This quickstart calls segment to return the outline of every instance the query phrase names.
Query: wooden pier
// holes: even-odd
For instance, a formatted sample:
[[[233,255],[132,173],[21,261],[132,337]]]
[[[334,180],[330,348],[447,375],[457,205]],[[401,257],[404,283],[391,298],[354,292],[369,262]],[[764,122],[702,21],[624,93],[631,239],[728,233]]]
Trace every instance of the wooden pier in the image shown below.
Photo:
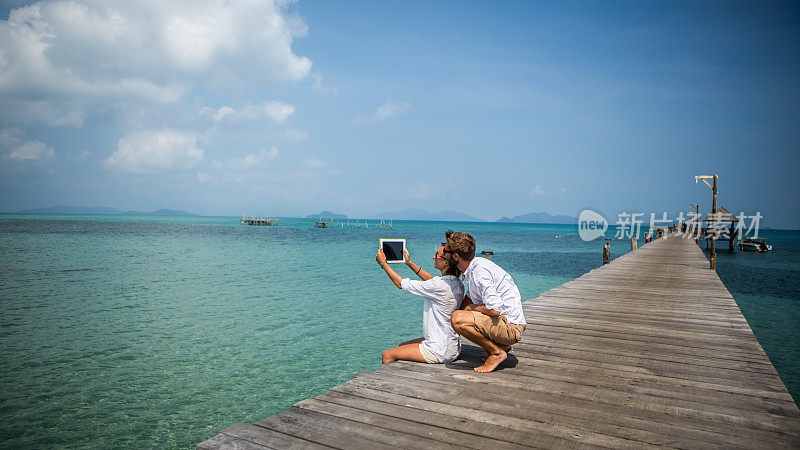
[[[271,218],[267,217],[249,217],[243,216],[240,220],[240,225],[261,226],[274,226],[278,225],[278,218],[276,217]]]
[[[429,448],[590,447],[635,448],[658,446],[681,448],[800,448],[800,413],[730,294],[693,240],[667,235],[523,304],[528,327],[506,362],[491,374],[477,374],[471,369],[479,364],[484,351],[466,345],[459,360],[447,365],[430,365],[400,361],[387,364],[375,372],[359,372],[349,381],[317,397],[301,401],[285,412],[251,424],[238,423],[200,444],[197,448],[390,448]]]

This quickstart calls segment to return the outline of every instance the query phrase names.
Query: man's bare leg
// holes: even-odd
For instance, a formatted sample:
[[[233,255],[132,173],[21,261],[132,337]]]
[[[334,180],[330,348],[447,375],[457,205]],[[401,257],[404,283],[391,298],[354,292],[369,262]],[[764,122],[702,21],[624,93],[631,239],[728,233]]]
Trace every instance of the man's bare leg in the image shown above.
[[[392,361],[402,360],[426,363],[427,362],[422,355],[419,349],[419,344],[417,343],[402,345],[384,351],[382,357],[382,363],[385,364]]]
[[[456,310],[451,317],[451,323],[455,331],[472,342],[478,345],[487,351],[488,355],[484,362],[481,366],[474,368],[476,372],[486,373],[495,370],[507,357],[507,353],[495,343],[487,338],[479,332],[475,325],[474,319],[471,311]]]

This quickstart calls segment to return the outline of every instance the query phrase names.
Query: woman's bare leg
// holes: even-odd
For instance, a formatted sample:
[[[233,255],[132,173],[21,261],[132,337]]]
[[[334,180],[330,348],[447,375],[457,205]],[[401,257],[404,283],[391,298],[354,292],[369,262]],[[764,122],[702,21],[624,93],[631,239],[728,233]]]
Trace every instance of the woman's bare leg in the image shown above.
[[[421,343],[424,339],[425,338],[418,338],[416,339],[404,342],[397,345],[399,346],[411,344],[417,344]]]
[[[426,361],[420,352],[418,343],[414,343],[412,344],[402,345],[387,350],[383,352],[382,359],[383,364],[393,361],[401,360],[419,362],[425,363]]]

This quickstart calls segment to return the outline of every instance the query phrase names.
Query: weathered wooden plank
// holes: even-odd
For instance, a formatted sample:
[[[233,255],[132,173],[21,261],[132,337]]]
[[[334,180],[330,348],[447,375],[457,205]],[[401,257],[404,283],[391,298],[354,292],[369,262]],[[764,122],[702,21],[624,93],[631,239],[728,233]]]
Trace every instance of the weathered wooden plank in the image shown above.
[[[706,429],[704,425],[711,423],[727,427],[726,432],[748,436],[760,435],[771,436],[797,419],[762,411],[740,410],[726,406],[717,406],[710,408],[706,405],[698,403],[653,396],[639,395],[635,397],[620,390],[612,391],[586,386],[554,382],[530,383],[517,383],[507,379],[502,383],[491,383],[479,381],[481,390],[496,397],[511,400],[526,392],[534,393],[537,398],[558,398],[560,402],[568,404],[580,404],[584,401],[602,404],[593,406],[609,412],[621,412],[632,417],[652,418],[660,415],[669,416],[669,420],[674,424],[681,423],[683,427]],[[400,380],[399,377],[457,387],[465,380],[476,381],[474,375],[468,375],[448,380],[436,374],[407,370],[401,366],[402,372],[394,370],[391,374],[399,378],[395,382],[401,384],[410,382]],[[368,372],[361,377],[372,379]]]
[[[531,334],[526,336],[526,340],[515,343],[514,348],[517,355],[521,352],[538,352],[543,349],[563,349],[591,351],[595,353],[652,359],[663,361],[681,362],[697,365],[742,370],[752,370],[763,373],[772,374],[774,369],[769,362],[761,359],[745,359],[734,357],[725,358],[723,354],[712,352],[704,354],[692,353],[684,351],[677,352],[678,347],[673,346],[671,350],[654,349],[644,345],[633,345],[621,347],[618,343],[595,339],[543,338]]]
[[[721,338],[713,339],[701,339],[693,340],[685,336],[663,336],[655,334],[635,333],[628,330],[621,332],[609,326],[605,327],[564,327],[554,326],[544,323],[543,320],[537,321],[531,321],[526,330],[556,333],[567,330],[572,333],[589,336],[601,336],[631,340],[641,342],[674,345],[680,345],[686,347],[706,347],[732,353],[753,353],[766,356],[757,341],[749,339],[745,341],[732,339],[726,340]]]
[[[752,438],[740,428],[724,424],[720,428],[730,431],[731,434],[700,428],[706,421],[677,416],[666,415],[660,412],[606,404],[599,397],[593,401],[573,398],[546,392],[539,392],[534,396],[526,396],[512,390],[485,385],[475,386],[465,381],[449,384],[440,376],[426,383],[404,381],[394,374],[388,379],[377,373],[364,373],[351,382],[362,384],[366,387],[424,399],[436,399],[459,408],[479,405],[481,410],[522,418],[537,418],[556,423],[567,424],[610,436],[638,441],[645,444],[690,448],[697,442],[710,442],[720,445],[730,445],[745,441],[753,447],[764,441]],[[770,438],[785,442],[791,439],[770,433]]]
[[[443,372],[432,371],[417,365],[401,365],[404,371],[434,374],[438,377],[445,376],[461,380],[465,379],[475,383],[485,383],[498,386],[516,386],[520,390],[535,392],[541,391],[550,394],[557,394],[579,398],[593,399],[599,396],[607,396],[614,399],[610,403],[621,402],[628,406],[643,405],[646,409],[660,408],[666,411],[673,407],[699,411],[712,410],[716,413],[739,417],[760,418],[764,417],[781,421],[782,416],[797,419],[800,415],[793,403],[786,401],[766,401],[757,397],[745,397],[730,393],[712,393],[694,390],[691,394],[683,393],[681,387],[664,383],[660,386],[642,388],[630,379],[610,377],[588,377],[581,374],[566,376],[562,373],[557,376],[547,376],[538,370],[502,370],[489,377],[484,377],[466,372],[450,370]],[[416,376],[402,372],[402,376],[416,378]]]
[[[326,447],[292,436],[244,423],[237,423],[223,430],[221,434],[229,436],[238,440],[247,442],[261,446],[276,449],[283,449],[288,448],[293,449],[316,448],[326,448]]]
[[[473,422],[479,422],[497,426],[497,428],[474,427],[470,429],[470,433],[482,433],[486,436],[526,446],[540,448],[551,448],[567,446],[606,447],[623,448],[631,446],[631,442],[576,428],[565,427],[559,424],[539,422],[530,418],[521,419],[470,407],[462,407],[454,408],[451,404],[438,402],[432,399],[423,399],[371,389],[371,387],[351,383],[335,387],[334,391],[378,400],[386,403],[399,404],[418,409],[463,419]],[[536,439],[532,440],[533,435]]]
[[[605,345],[609,347],[627,348],[633,351],[659,351],[675,355],[681,355],[712,356],[717,358],[738,361],[765,362],[768,358],[763,354],[731,350],[727,348],[714,347],[707,345],[699,346],[684,342],[645,341],[628,335],[624,335],[608,333],[572,333],[568,330],[543,330],[532,328],[526,330],[522,338],[517,345],[527,345],[536,346],[535,342],[559,342],[592,345]]]
[[[797,417],[798,412],[790,398],[777,398],[765,397],[752,392],[728,392],[720,391],[704,386],[689,386],[664,382],[656,382],[635,377],[621,377],[574,370],[563,366],[555,367],[540,364],[530,370],[503,370],[488,378],[452,370],[443,371],[444,375],[462,379],[468,377],[476,382],[499,383],[507,379],[516,380],[520,382],[541,384],[544,379],[600,388],[608,390],[618,390],[628,394],[642,394],[690,401],[704,404],[710,407],[725,405],[736,408],[757,411],[765,411]],[[407,370],[424,371],[428,367],[398,362]]]
[[[395,448],[387,443],[380,442],[384,430],[357,422],[342,420],[335,417],[297,408],[293,408],[281,414],[269,417],[258,422],[254,425],[294,436],[319,444],[341,448],[365,448],[384,449]]]
[[[748,388],[754,391],[763,390],[775,392],[783,392],[787,389],[778,380],[768,377],[756,379],[746,377],[730,378],[719,377],[712,373],[687,372],[676,367],[661,367],[619,364],[597,359],[582,359],[564,356],[552,353],[546,353],[527,358],[519,359],[517,366],[521,369],[520,365],[530,365],[534,366],[541,361],[547,361],[558,364],[566,364],[588,368],[599,369],[605,372],[612,371],[626,372],[632,374],[652,374],[668,380],[676,379],[690,381],[700,381],[711,384],[723,386],[733,386],[743,388]],[[755,389],[756,385],[760,389]]]
[[[530,366],[529,370],[536,371],[544,368],[556,371],[561,370],[619,378],[638,381],[647,381],[668,386],[675,386],[688,387],[712,390],[727,393],[727,392],[761,398],[768,398],[787,401],[793,403],[792,398],[786,390],[768,390],[759,388],[755,389],[727,384],[720,384],[695,378],[689,379],[673,378],[641,371],[630,372],[587,364],[578,364],[567,361],[550,361],[542,359],[530,360],[524,359],[519,361],[513,369],[522,371],[526,370],[526,366]]]
[[[375,417],[355,408],[343,407],[336,404],[322,401],[316,398],[304,400],[294,406],[298,409],[311,411],[364,425],[369,425],[378,431],[369,437],[372,439],[390,439],[391,443],[384,440],[382,442],[402,448],[421,449],[425,449],[433,447],[442,448],[457,448],[449,444],[442,443],[427,437],[395,430],[374,425]],[[380,422],[384,422],[388,419],[384,417],[378,416]]]
[[[731,329],[726,333],[716,333],[711,330],[693,330],[678,326],[666,327],[659,325],[648,326],[644,324],[624,323],[616,323],[603,320],[595,320],[590,316],[579,319],[575,318],[565,319],[551,316],[546,318],[535,316],[527,320],[530,327],[540,326],[571,328],[602,331],[616,331],[647,336],[690,340],[694,342],[700,342],[714,344],[726,344],[730,342],[737,342],[736,347],[741,347],[741,341],[751,346],[759,345],[757,340],[752,336],[752,332],[748,333]]]
[[[398,432],[409,436],[412,441],[427,440],[421,447],[442,446],[449,448],[483,448],[478,445],[502,445],[485,438],[456,431],[451,428],[439,427],[427,424],[424,419],[431,419],[433,415],[407,408],[400,414],[390,405],[379,402],[369,398],[350,399],[337,394],[335,389],[314,399],[305,400],[295,405],[300,408],[305,408],[372,425],[381,428]],[[512,446],[508,443],[505,447]],[[410,441],[407,445],[413,445]]]
[[[623,320],[638,323],[647,323],[658,322],[670,324],[684,324],[690,326],[716,328],[730,327],[736,329],[748,330],[749,326],[744,318],[736,318],[726,315],[710,316],[706,314],[684,315],[677,315],[672,308],[659,311],[626,309],[622,307],[615,309],[596,307],[584,303],[577,307],[565,304],[555,304],[537,303],[535,304],[526,304],[524,308],[525,313],[531,315],[543,314],[542,315],[568,318],[573,317],[584,317],[589,314],[592,318],[618,321]]]
[[[728,362],[730,363],[712,361],[681,355],[677,357],[659,356],[638,352],[614,351],[602,351],[575,345],[556,345],[544,345],[534,348],[524,345],[518,345],[515,349],[517,357],[521,355],[536,357],[547,355],[578,359],[586,361],[606,361],[615,363],[659,370],[666,370],[688,374],[696,374],[746,380],[752,379],[754,373],[770,375],[776,374],[771,367],[759,364]]]
[[[248,441],[243,440],[224,434],[219,434],[195,446],[197,450],[209,450],[228,449],[251,450],[259,450],[268,449],[269,447],[262,446]]]

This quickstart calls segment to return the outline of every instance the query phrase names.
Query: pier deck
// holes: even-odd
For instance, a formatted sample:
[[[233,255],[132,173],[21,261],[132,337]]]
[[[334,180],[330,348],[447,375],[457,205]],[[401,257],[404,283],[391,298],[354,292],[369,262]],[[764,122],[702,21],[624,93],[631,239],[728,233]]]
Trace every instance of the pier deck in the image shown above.
[[[631,448],[662,446],[685,448],[724,447],[755,448],[800,448],[800,413],[732,297],[693,240],[669,236],[646,245],[580,277],[524,303],[527,329],[500,369],[487,375],[473,372],[484,352],[476,347],[465,346],[460,359],[444,366],[394,361],[376,371],[356,373],[351,380],[319,396],[299,402],[289,410],[251,425],[240,422],[201,444],[197,448],[285,448],[300,447],[379,448],[400,447],[417,448],[596,447]]]

